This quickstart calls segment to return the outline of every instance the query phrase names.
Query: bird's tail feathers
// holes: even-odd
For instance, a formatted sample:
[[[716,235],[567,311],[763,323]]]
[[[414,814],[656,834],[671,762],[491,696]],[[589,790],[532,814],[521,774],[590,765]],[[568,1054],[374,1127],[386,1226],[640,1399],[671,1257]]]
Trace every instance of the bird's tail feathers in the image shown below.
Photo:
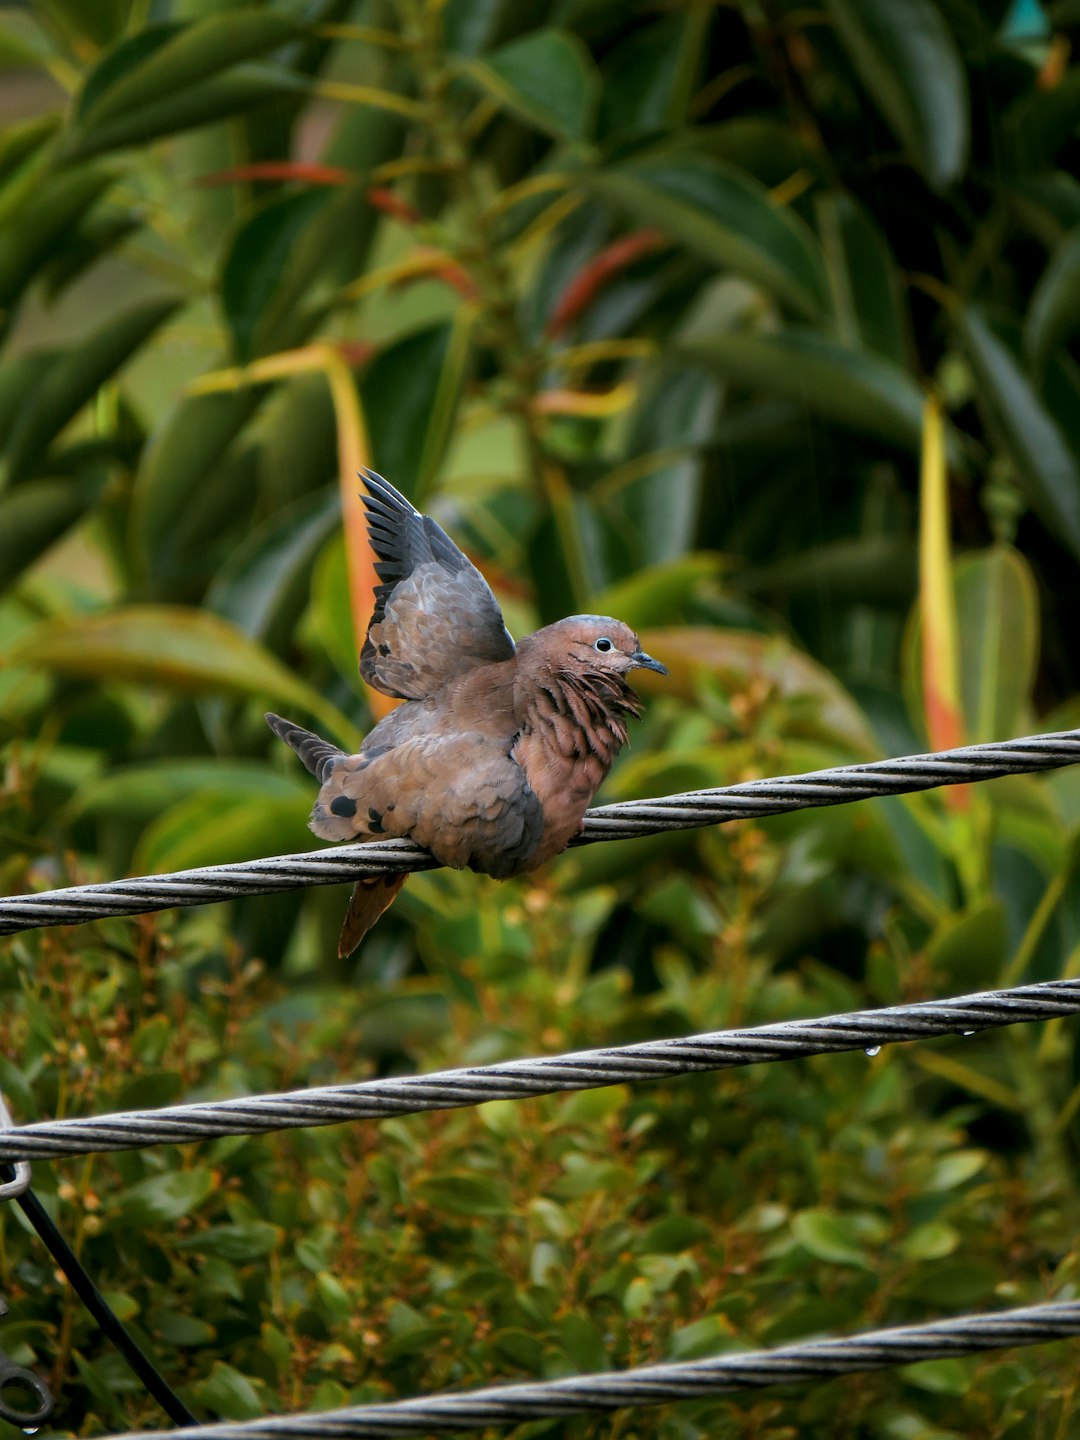
[[[367,933],[392,903],[407,879],[407,874],[390,874],[383,876],[372,876],[357,881],[353,890],[340,935],[338,950],[339,958],[345,959],[353,953]]]
[[[277,736],[295,751],[309,772],[323,785],[339,759],[345,758],[346,752],[315,734],[284,718],[268,712],[265,717],[267,723]]]

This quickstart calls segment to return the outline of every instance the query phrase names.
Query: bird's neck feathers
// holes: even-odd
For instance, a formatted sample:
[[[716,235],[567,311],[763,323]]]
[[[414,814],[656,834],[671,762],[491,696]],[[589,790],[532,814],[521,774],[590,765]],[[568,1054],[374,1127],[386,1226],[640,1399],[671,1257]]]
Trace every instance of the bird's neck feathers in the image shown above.
[[[519,646],[516,696],[518,713],[523,733],[548,732],[561,752],[596,757],[606,772],[621,748],[628,743],[627,721],[642,714],[641,700],[624,679],[613,672],[568,664],[564,657]]]

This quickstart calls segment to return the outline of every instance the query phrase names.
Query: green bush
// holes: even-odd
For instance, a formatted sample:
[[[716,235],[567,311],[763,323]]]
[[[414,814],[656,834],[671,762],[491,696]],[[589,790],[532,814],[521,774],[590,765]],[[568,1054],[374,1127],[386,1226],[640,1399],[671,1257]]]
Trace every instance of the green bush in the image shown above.
[[[613,0],[266,0],[37,0],[0,11],[0,55],[17,101],[0,138],[0,875],[7,892],[304,848],[310,784],[261,723],[268,702],[353,744],[374,713],[354,668],[369,560],[341,537],[356,515],[352,470],[366,459],[440,519],[484,566],[516,634],[578,609],[620,614],[670,666],[607,789],[619,799],[1074,723],[1080,679],[1072,633],[1080,552],[1080,217],[1078,8],[951,0],[785,0],[630,8]],[[118,1306],[202,1414],[250,1416],[508,1378],[618,1367],[1074,1293],[1080,1075],[1072,1026],[1034,1029],[447,1115],[38,1166],[35,1181]],[[1068,772],[577,852],[523,883],[440,873],[417,877],[350,965],[333,961],[340,888],[15,938],[0,950],[0,1085],[23,1120],[615,1043],[1074,974],[1080,935],[1074,876],[1080,786]],[[535,1434],[1007,1436],[1067,1434],[1076,1369],[1063,1346],[594,1422],[568,1421]],[[50,1372],[62,1396],[56,1424],[82,1434],[157,1423],[156,1413],[11,1216],[0,1243],[1,1346]]]

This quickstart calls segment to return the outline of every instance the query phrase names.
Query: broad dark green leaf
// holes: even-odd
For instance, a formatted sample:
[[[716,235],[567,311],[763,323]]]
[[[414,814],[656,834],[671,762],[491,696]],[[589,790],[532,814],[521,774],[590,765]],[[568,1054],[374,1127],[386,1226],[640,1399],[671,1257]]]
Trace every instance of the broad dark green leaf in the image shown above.
[[[69,32],[70,41],[75,41],[74,49],[82,48],[77,41],[89,41],[94,47],[108,44],[122,33],[130,11],[130,0],[95,0],[91,5],[82,0],[49,0],[54,20],[59,22],[60,28]]]
[[[138,472],[132,510],[132,535],[137,558],[146,568],[150,592],[162,593],[162,582],[184,567],[194,546],[202,545],[213,528],[192,527],[192,511],[204,493],[219,489],[219,467],[237,436],[257,408],[266,388],[183,397],[159,425]],[[217,515],[228,514],[230,497],[225,493]],[[214,516],[215,529],[221,522]]]
[[[216,576],[204,602],[207,608],[227,619],[251,636],[272,648],[285,643],[310,594],[315,561],[330,533],[340,524],[340,500],[336,491],[304,498],[271,517],[245,540]]]
[[[826,0],[826,6],[848,55],[876,105],[930,184],[940,189],[956,181],[965,163],[969,140],[969,99],[964,66],[940,9],[930,0]]]
[[[104,487],[105,475],[93,474],[80,478],[46,478],[27,482],[8,492],[0,494],[0,594],[12,585],[23,572],[82,518],[94,504]]]
[[[917,558],[914,538],[889,535],[868,535],[809,547],[792,558],[739,572],[734,582],[745,593],[774,598],[828,596],[830,600],[895,606],[911,604],[917,586]]]
[[[236,233],[223,267],[221,277],[221,300],[232,334],[238,360],[242,363],[274,346],[266,341],[267,332],[273,332],[273,304],[288,271],[300,236],[316,213],[327,203],[327,191],[316,189],[278,197],[253,215]]]
[[[955,583],[962,705],[968,743],[980,743],[1026,732],[1039,653],[1039,600],[1035,578],[1023,554],[1009,546],[997,545],[983,552],[962,556],[955,564]]]
[[[857,1228],[850,1217],[830,1210],[816,1208],[799,1212],[792,1221],[792,1234],[815,1258],[830,1263],[866,1268],[871,1268],[871,1262]]]
[[[49,138],[56,133],[59,125],[59,118],[52,113],[6,125],[0,132],[0,186],[6,185],[10,179],[30,157],[37,153]]]
[[[114,176],[107,170],[93,166],[82,166],[47,177],[20,207],[17,224],[8,224],[0,230],[0,310],[10,306],[26,283],[48,260],[58,239],[92,206],[113,182]]]
[[[1012,347],[976,307],[967,307],[954,315],[958,331],[978,380],[978,391],[1015,462],[1017,482],[1049,532],[1076,556],[1080,556],[1080,463],[1023,369]]]
[[[654,157],[597,172],[591,183],[641,224],[658,226],[706,259],[745,276],[809,319],[828,312],[828,289],[821,253],[812,234],[794,214],[774,204],[764,186],[717,158],[686,153]]]
[[[219,72],[272,50],[303,33],[298,20],[277,10],[252,8],[231,10],[201,19],[163,37],[158,30],[150,41],[142,40],[140,52],[132,63],[130,58],[141,37],[129,42],[122,66],[114,52],[111,70],[105,83],[100,75],[78,111],[79,124],[88,129],[98,129],[106,122],[138,112],[145,113],[179,92],[201,87]]]
[[[443,455],[464,376],[467,336],[448,322],[418,330],[380,351],[364,372],[360,386],[372,450],[373,464],[381,473],[392,475],[397,486],[422,503],[424,487],[430,482]]]
[[[1001,141],[1004,161],[1022,177],[1041,171],[1052,165],[1080,122],[1080,72],[1072,67],[1058,83],[1048,88],[1033,88],[1009,107],[1001,120]]]
[[[216,616],[188,608],[159,605],[130,605],[91,615],[73,614],[43,621],[1,654],[8,663],[44,669],[57,674],[156,685],[194,693],[250,694],[305,708],[309,714],[322,716],[336,730],[341,717],[307,683],[290,673],[275,657],[232,625]]]
[[[854,348],[866,348],[901,366],[908,366],[911,353],[910,324],[897,267],[883,234],[863,207],[851,197],[841,192],[830,192],[817,197],[818,228],[828,270],[839,337]]]
[[[732,384],[758,389],[803,403],[811,412],[842,427],[917,454],[921,445],[923,396],[909,372],[881,356],[843,346],[812,329],[790,328],[765,335],[722,334],[682,347],[682,353],[696,363],[708,365]]]
[[[703,31],[709,17],[704,9],[691,7],[633,31],[602,63],[603,84],[599,128],[603,137],[627,133],[641,135],[682,125],[696,73],[703,62]]]
[[[178,21],[146,25],[116,45],[108,48],[97,63],[87,74],[75,104],[74,118],[80,124],[111,88],[137,69],[172,39],[183,31],[183,24]]]
[[[598,90],[598,78],[591,56],[577,37],[558,29],[543,29],[516,40],[480,60],[465,62],[463,72],[502,104],[536,128],[558,140],[583,141],[591,131]]]
[[[208,1378],[200,1381],[193,1387],[197,1403],[212,1413],[234,1421],[255,1420],[264,1414],[264,1406],[250,1379],[240,1371],[220,1360],[215,1360]]]
[[[1024,324],[1024,351],[1032,367],[1039,373],[1054,348],[1071,337],[1080,327],[1080,227],[1071,231],[1056,249],[1030,297]]]
[[[295,792],[292,799],[201,790],[181,800],[155,818],[140,838],[132,864],[136,873],[163,873],[282,853],[295,853],[311,849],[318,843],[305,825],[313,794],[309,788],[307,796]]]
[[[123,766],[88,782],[79,789],[72,803],[72,813],[110,817],[115,816],[147,821],[197,792],[208,791],[238,797],[267,797],[288,800],[311,794],[302,774],[289,775],[261,762],[215,758],[180,758],[146,762]]]
[[[690,149],[712,155],[747,173],[769,187],[778,185],[800,172],[819,180],[828,178],[821,155],[787,124],[768,116],[746,115],[716,124],[688,128],[664,143],[679,149]]]
[[[89,122],[84,130],[73,132],[64,145],[64,158],[70,163],[113,150],[142,145],[161,137],[180,133],[249,109],[275,97],[306,92],[309,84],[288,68],[266,62],[254,62],[237,66],[157,101],[149,101],[141,109],[123,111],[113,117]]]
[[[9,445],[12,432],[39,389],[47,380],[54,366],[62,362],[63,350],[42,348],[8,359],[0,368],[0,456],[4,455]],[[0,467],[0,483],[7,474],[8,466],[3,463]]]
[[[117,1218],[113,1225],[145,1227],[150,1226],[172,1225],[201,1206],[216,1188],[215,1176],[208,1168],[182,1171],[172,1171],[153,1176],[122,1191],[117,1202]]]
[[[154,332],[175,312],[178,302],[172,298],[145,302],[117,314],[60,356],[54,356],[47,376],[25,406],[10,433],[6,456],[8,482],[20,481],[37,466],[51,443],[105,382],[150,339]]]
[[[435,1210],[472,1216],[493,1216],[506,1215],[511,1208],[505,1183],[501,1176],[485,1176],[466,1173],[446,1173],[432,1176],[420,1182],[416,1188],[417,1196]]]

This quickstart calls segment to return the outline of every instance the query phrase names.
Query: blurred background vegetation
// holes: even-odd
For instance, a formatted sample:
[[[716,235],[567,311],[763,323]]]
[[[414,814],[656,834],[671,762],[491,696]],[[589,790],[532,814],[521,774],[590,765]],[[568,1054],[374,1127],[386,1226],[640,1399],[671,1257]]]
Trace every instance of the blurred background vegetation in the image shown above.
[[[579,609],[619,614],[670,667],[605,793],[616,799],[1080,723],[1080,367],[1080,75],[1076,0],[548,0],[32,0],[0,7],[0,884],[8,892],[303,849],[312,785],[262,725],[268,703],[351,744],[373,719],[355,664],[371,571],[357,528],[353,471],[367,460],[441,520],[487,572],[516,634]],[[243,1417],[507,1378],[598,1370],[1077,1293],[1080,1077],[1074,1024],[467,1112],[36,1167],[36,1183],[105,1289],[201,1415]],[[523,883],[443,873],[419,877],[350,964],[333,959],[344,894],[331,890],[21,936],[0,948],[0,1084],[21,1120],[483,1061],[921,998],[1080,971],[1080,776],[1067,772],[574,853]],[[1046,1348],[666,1411],[524,1428],[521,1436],[1074,1436],[1076,1350]],[[59,1429],[92,1434],[160,1419],[11,1212],[0,1233],[1,1346],[53,1378]]]

